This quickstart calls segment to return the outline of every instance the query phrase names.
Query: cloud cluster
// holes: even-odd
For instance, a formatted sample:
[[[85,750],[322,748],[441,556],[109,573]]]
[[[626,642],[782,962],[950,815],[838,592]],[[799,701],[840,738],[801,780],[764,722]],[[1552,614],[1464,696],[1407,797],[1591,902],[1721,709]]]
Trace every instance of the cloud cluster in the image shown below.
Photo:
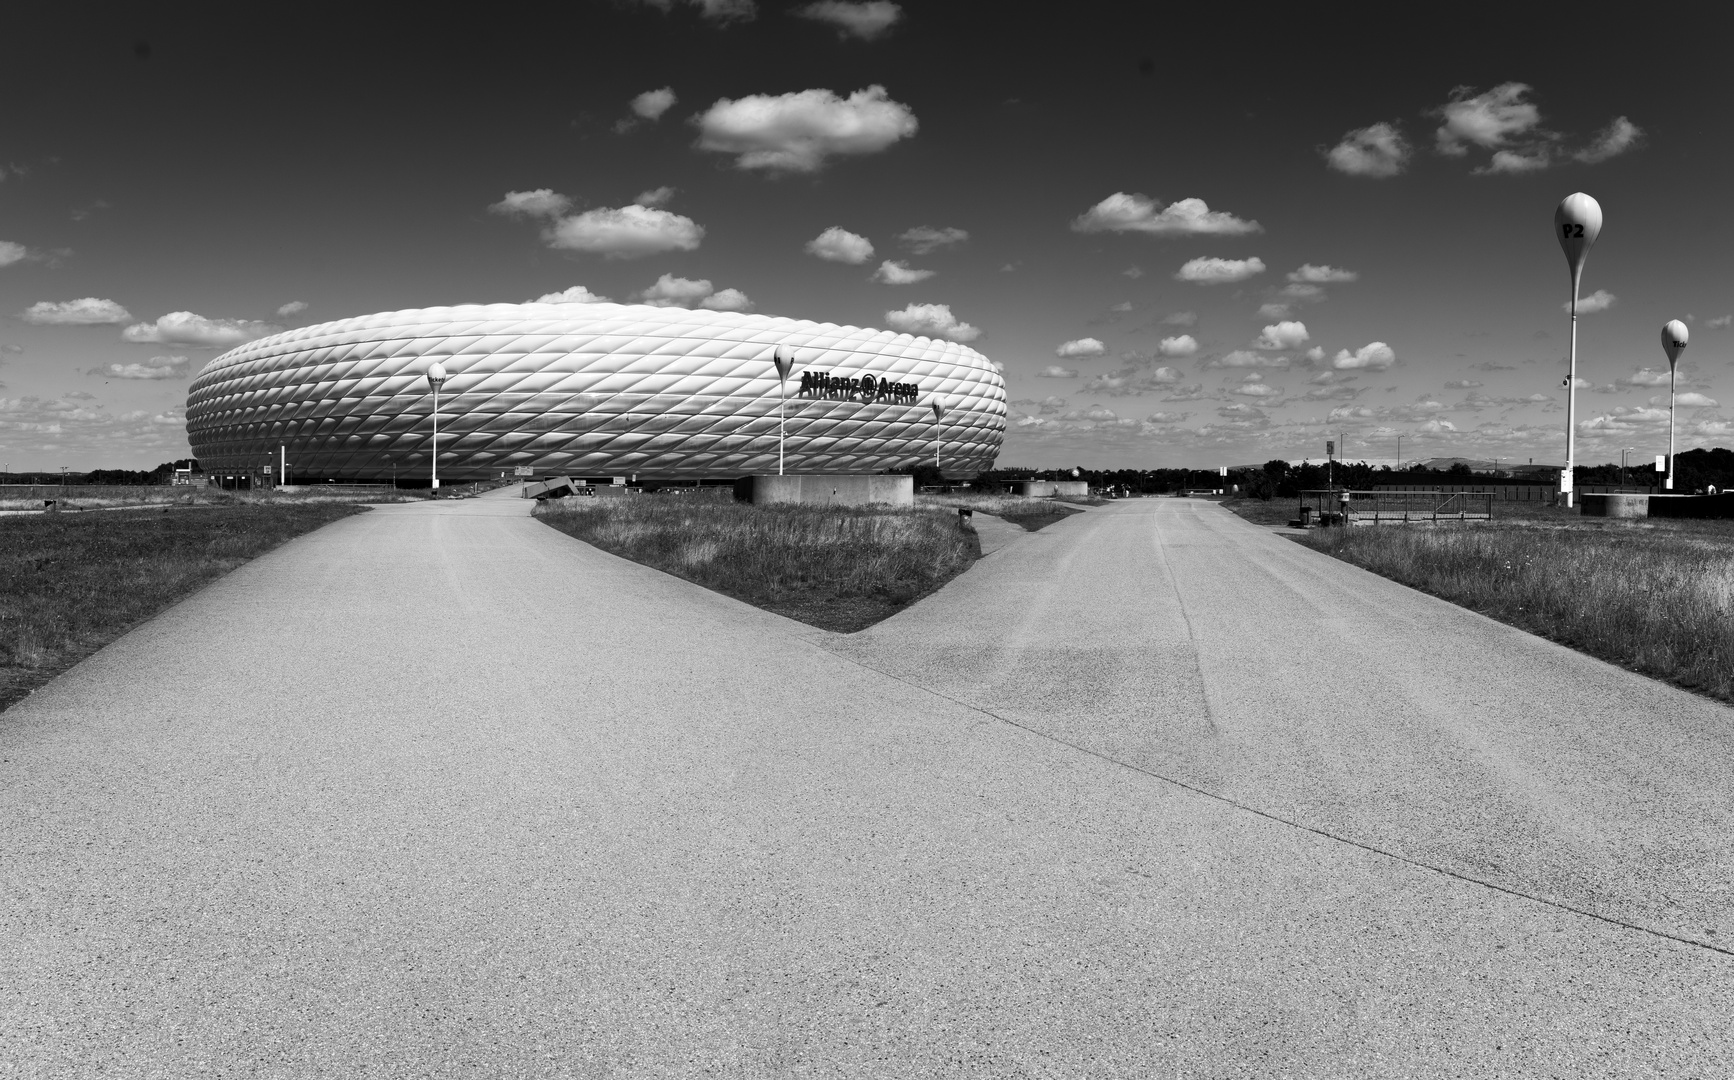
[[[178,345],[205,348],[229,347],[282,331],[282,326],[260,321],[207,318],[188,311],[178,311],[161,316],[154,322],[141,322],[127,327],[122,333],[123,339],[132,343]]]
[[[873,275],[872,280],[880,283],[894,285],[905,285],[917,283],[935,276],[936,272],[931,270],[909,268],[905,262],[885,260]]]
[[[630,104],[631,112],[637,117],[655,122],[679,100],[670,86],[644,92],[634,97]]]
[[[926,255],[936,250],[957,245],[968,240],[969,234],[966,230],[954,227],[934,228],[924,225],[910,228],[898,236],[898,241],[916,255]]]
[[[1162,356],[1171,358],[1189,356],[1195,354],[1199,348],[1199,343],[1190,335],[1183,334],[1176,336],[1163,338],[1157,348],[1157,353]]]
[[[853,37],[865,41],[874,41],[885,35],[901,18],[901,8],[888,0],[817,0],[812,3],[790,10],[789,15],[810,20],[828,23],[838,28],[841,38]]]
[[[1331,361],[1331,366],[1338,370],[1363,369],[1386,371],[1395,361],[1396,357],[1393,349],[1385,343],[1376,341],[1370,343],[1351,353],[1346,349],[1341,350]]]
[[[1468,87],[1457,87],[1447,103],[1434,112],[1445,121],[1435,132],[1435,149],[1447,157],[1463,157],[1471,147],[1492,151],[1488,163],[1474,171],[1485,174],[1523,174],[1547,169],[1565,159],[1588,164],[1601,163],[1635,148],[1642,139],[1642,130],[1623,115],[1615,118],[1587,144],[1574,151],[1566,151],[1562,135],[1542,128],[1539,108],[1526,98],[1532,88],[1525,83],[1509,82],[1477,95]]]
[[[275,313],[281,318],[287,318],[298,314],[308,309],[309,305],[303,301],[292,301],[281,305]]]
[[[0,268],[35,259],[37,255],[24,245],[10,241],[0,241]]]
[[[919,125],[911,109],[891,99],[883,86],[874,85],[843,98],[828,89],[817,89],[774,95],[752,95],[734,100],[721,98],[694,121],[700,129],[699,149],[736,155],[737,168],[793,172],[815,172],[832,156],[876,153],[916,133]]]
[[[1264,327],[1259,338],[1255,344],[1255,348],[1267,351],[1279,351],[1298,348],[1308,340],[1310,336],[1304,323],[1297,321],[1283,321]]]
[[[874,256],[875,250],[869,239],[837,226],[831,226],[805,245],[806,252],[822,259],[853,265],[861,265]]]
[[[498,202],[487,207],[490,212],[507,216],[522,217],[557,217],[565,213],[572,205],[570,199],[547,188],[509,192]]]
[[[1394,123],[1378,122],[1367,127],[1348,131],[1335,146],[1323,152],[1329,167],[1347,175],[1374,178],[1394,177],[1404,171],[1411,158],[1412,150]]]
[[[674,251],[689,251],[698,249],[706,230],[690,218],[659,208],[630,204],[619,208],[600,208],[561,218],[550,226],[543,237],[550,248],[600,254],[607,258],[634,258]]]
[[[755,0],[684,0],[686,6],[698,8],[700,17],[715,24],[724,25],[738,21],[751,21],[756,18],[758,11]],[[655,8],[666,13],[672,9],[676,0],[637,0],[645,6]]]
[[[1291,365],[1287,357],[1270,355],[1244,350],[1235,350],[1208,360],[1203,364],[1206,369],[1231,368],[1263,368],[1286,369]]]
[[[153,356],[148,362],[114,363],[92,370],[91,374],[109,378],[133,380],[153,380],[176,379],[184,377],[190,372],[190,361],[188,356]]]
[[[637,299],[650,306],[665,307],[690,307],[695,304],[706,309],[725,311],[747,311],[753,306],[746,294],[734,288],[716,290],[709,279],[687,279],[664,273],[654,284],[637,294]],[[594,300],[577,302],[605,302],[600,297]]]
[[[1242,220],[1227,212],[1212,211],[1202,199],[1184,198],[1162,208],[1155,200],[1141,194],[1118,192],[1107,197],[1073,221],[1070,228],[1079,232],[1136,232],[1151,235],[1243,235],[1263,231],[1258,221]]]
[[[1616,303],[1618,297],[1603,289],[1599,289],[1588,296],[1579,297],[1577,304],[1577,312],[1581,315],[1593,314],[1608,310]],[[1562,310],[1569,312],[1573,309],[1570,301],[1562,302]]]
[[[1038,372],[1037,377],[1044,378],[1058,378],[1063,379],[1076,378],[1079,373],[1076,369],[1068,369],[1058,365],[1050,365]]]
[[[562,291],[544,294],[531,302],[542,303],[590,304],[612,302],[608,297],[597,295],[583,285],[574,285]]]
[[[40,325],[97,325],[120,324],[130,321],[133,317],[123,306],[111,300],[88,297],[64,302],[38,301],[18,316],[25,322]]]
[[[982,330],[956,318],[951,311],[949,305],[912,303],[898,311],[886,311],[885,317],[888,324],[902,332],[920,335],[944,337],[954,341],[963,342],[971,341],[981,336]]]
[[[1357,272],[1325,265],[1304,264],[1286,276],[1290,283],[1322,284],[1347,283],[1357,281],[1359,276]]]
[[[669,186],[661,186],[656,188],[645,190],[634,198],[633,203],[640,206],[649,207],[659,207],[664,205],[673,197],[675,189]]]
[[[1089,337],[1064,342],[1056,348],[1055,353],[1057,357],[1066,358],[1097,357],[1104,355],[1106,351],[1106,346],[1102,341]]]
[[[1266,270],[1265,264],[1257,257],[1241,260],[1224,259],[1213,257],[1201,257],[1190,260],[1182,266],[1175,276],[1177,280],[1209,285],[1241,282]]]

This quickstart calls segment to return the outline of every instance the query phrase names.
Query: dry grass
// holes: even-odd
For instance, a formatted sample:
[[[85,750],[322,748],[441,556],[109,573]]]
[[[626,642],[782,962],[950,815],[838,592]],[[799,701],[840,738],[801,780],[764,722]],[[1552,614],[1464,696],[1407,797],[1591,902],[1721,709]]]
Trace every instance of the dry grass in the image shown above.
[[[63,489],[55,485],[7,485],[0,488],[0,511],[43,511],[45,500],[54,500],[58,511],[106,510],[126,507],[272,505],[391,503],[425,500],[429,493],[410,490],[396,491],[386,486],[370,492],[322,492],[230,491],[201,486],[71,486]]]
[[[324,501],[318,504],[230,505],[193,512],[174,510],[79,514],[43,514],[0,517],[0,708],[4,708],[129,629],[225,573],[293,537],[359,511],[353,506]]]
[[[926,510],[844,509],[798,506],[756,506],[731,502],[642,496],[616,499],[569,499],[541,504],[534,513],[546,523],[594,546],[766,609],[830,630],[849,633],[875,623],[939,588],[979,557],[979,542],[973,531],[960,528],[955,516]]]
[[[1071,515],[1082,511],[1055,500],[996,494],[923,494],[916,497],[918,506],[941,508],[967,508],[977,512],[991,515],[1021,526],[1029,531],[1035,531]]]
[[[1628,521],[1575,518],[1569,511],[1539,511],[1523,518],[1476,525],[1400,526],[1315,530],[1304,539],[1310,546],[1395,580],[1640,673],[1727,701],[1734,701],[1734,521]]]

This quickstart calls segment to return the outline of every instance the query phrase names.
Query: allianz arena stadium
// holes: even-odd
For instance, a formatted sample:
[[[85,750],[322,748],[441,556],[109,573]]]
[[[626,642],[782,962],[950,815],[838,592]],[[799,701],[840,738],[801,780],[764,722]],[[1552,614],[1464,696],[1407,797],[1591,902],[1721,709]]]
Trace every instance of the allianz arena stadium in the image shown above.
[[[944,340],[770,316],[636,305],[527,303],[441,307],[374,314],[296,329],[250,342],[216,358],[192,381],[186,423],[193,452],[207,472],[260,473],[286,458],[295,480],[426,480],[434,438],[434,398],[424,374],[438,360],[449,374],[439,396],[438,470],[441,481],[485,480],[522,467],[540,474],[673,480],[722,479],[777,470],[779,386],[773,351],[794,359],[784,392],[786,472],[857,473],[904,469],[936,458],[947,475],[971,475],[992,467],[1007,425],[1004,381],[992,362],[972,349]]]

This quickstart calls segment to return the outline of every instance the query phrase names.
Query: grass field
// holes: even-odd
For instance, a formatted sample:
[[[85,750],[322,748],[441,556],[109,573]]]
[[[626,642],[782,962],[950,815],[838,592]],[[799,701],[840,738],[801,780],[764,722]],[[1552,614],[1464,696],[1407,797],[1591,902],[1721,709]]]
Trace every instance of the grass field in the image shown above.
[[[64,489],[51,485],[0,485],[0,511],[42,511],[46,500],[53,500],[58,511],[106,510],[121,507],[148,506],[219,506],[281,504],[346,503],[391,503],[426,500],[429,492],[382,487],[371,491],[324,492],[320,491],[280,492],[265,489],[258,491],[230,491],[202,486],[71,486]]]
[[[237,501],[200,510],[173,509],[74,514],[66,513],[0,516],[0,709],[5,708],[92,652],[221,575],[293,537],[359,511],[357,506],[330,500],[291,502],[286,498],[274,503]]]
[[[955,515],[932,510],[842,509],[800,506],[766,506],[655,495],[614,499],[565,499],[542,504],[534,511],[540,520],[594,546],[774,612],[835,632],[853,632],[880,621],[940,587],[979,558],[980,544],[975,532],[960,527]]]
[[[923,494],[917,496],[917,506],[940,508],[967,508],[977,512],[991,515],[1021,526],[1029,531],[1035,531],[1071,515],[1083,511],[1055,500],[1030,498],[1010,495],[968,494]]]
[[[1519,504],[1509,510],[1496,503],[1493,523],[1311,530],[1303,541],[1319,550],[1496,619],[1643,674],[1726,701],[1734,701],[1734,522],[1586,519],[1575,511]]]

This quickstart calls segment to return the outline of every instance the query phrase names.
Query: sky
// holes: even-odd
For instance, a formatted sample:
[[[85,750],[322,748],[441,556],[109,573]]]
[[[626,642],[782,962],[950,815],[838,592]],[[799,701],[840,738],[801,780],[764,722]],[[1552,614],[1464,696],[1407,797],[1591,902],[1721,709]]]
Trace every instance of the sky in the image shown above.
[[[1647,459],[1667,449],[1668,370],[1659,328],[1681,318],[1692,336],[1678,369],[1678,446],[1734,446],[1734,293],[1725,192],[1734,187],[1728,9],[1654,4],[1602,26],[1586,14],[1442,8],[1397,20],[1388,5],[1131,5],[716,0],[572,0],[444,15],[368,5],[11,5],[0,58],[0,469],[146,468],[188,453],[183,416],[189,379],[227,347],[280,329],[398,308],[562,297],[702,306],[952,337],[1002,365],[1011,404],[1001,467],[1201,467],[1323,458],[1327,437],[1362,461],[1456,456],[1556,464],[1564,460],[1569,278],[1551,215],[1566,194],[1591,193],[1606,217],[1584,273],[1579,331],[1579,463]]]

